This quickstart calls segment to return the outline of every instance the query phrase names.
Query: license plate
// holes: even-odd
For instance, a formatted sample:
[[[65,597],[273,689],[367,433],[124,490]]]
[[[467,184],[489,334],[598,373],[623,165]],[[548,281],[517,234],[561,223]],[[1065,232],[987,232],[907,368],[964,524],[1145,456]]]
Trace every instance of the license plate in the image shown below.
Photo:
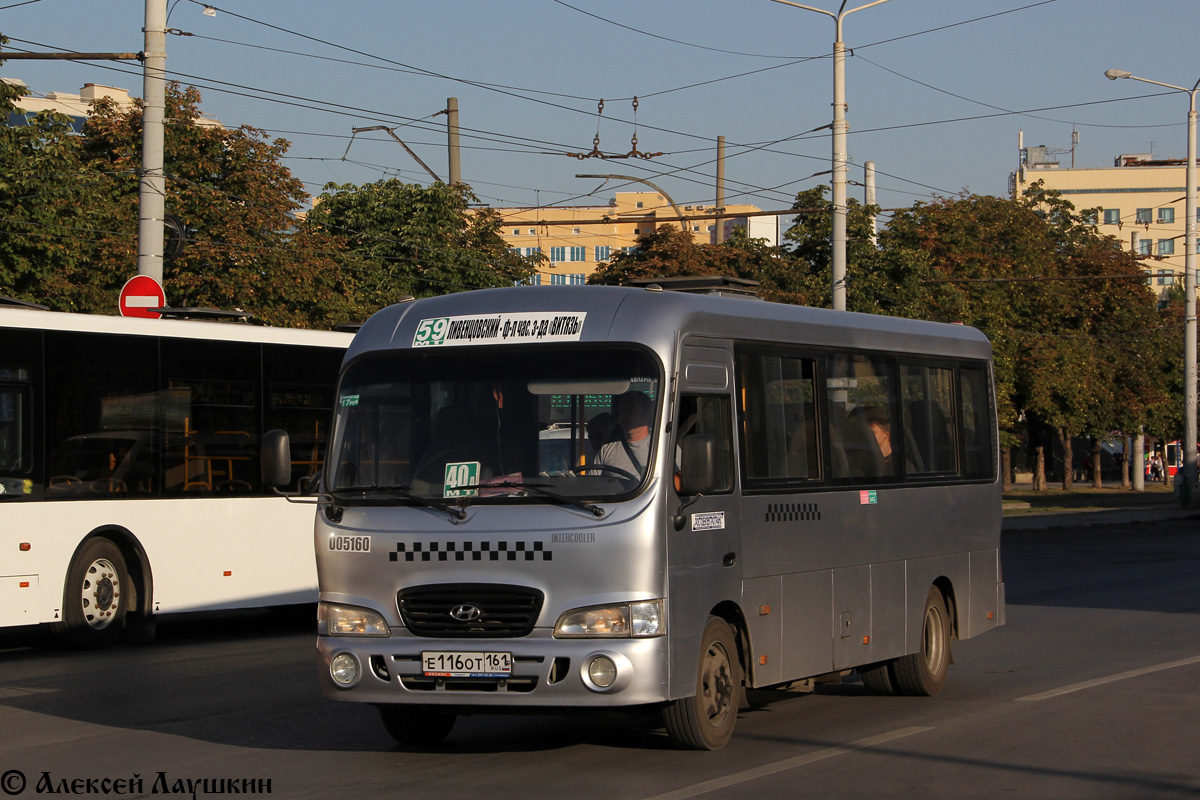
[[[422,664],[424,675],[430,677],[507,678],[511,675],[512,661],[511,653],[489,652],[484,653],[472,652],[424,651],[422,655]]]

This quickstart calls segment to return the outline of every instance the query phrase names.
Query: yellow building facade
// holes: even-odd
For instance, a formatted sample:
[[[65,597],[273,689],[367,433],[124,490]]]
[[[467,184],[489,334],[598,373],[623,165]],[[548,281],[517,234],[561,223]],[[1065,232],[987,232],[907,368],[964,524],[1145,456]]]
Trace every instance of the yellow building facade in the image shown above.
[[[773,245],[778,243],[777,216],[755,216],[761,210],[751,205],[727,204],[721,217],[713,206],[691,205],[674,206],[661,194],[653,192],[618,192],[609,204],[596,206],[500,207],[494,209],[504,220],[500,232],[508,245],[524,255],[540,254],[546,258],[533,282],[539,284],[583,284],[598,265],[609,261],[613,255],[635,247],[638,236],[665,224],[681,227],[691,233],[696,244],[714,242],[718,224],[725,226],[726,239],[733,228],[744,227],[752,238],[763,238]]]
[[[1136,254],[1149,275],[1150,285],[1164,298],[1172,285],[1183,285],[1185,265],[1186,181],[1186,159],[1161,159],[1148,154],[1125,154],[1115,157],[1113,167],[1093,168],[1063,168],[1042,148],[1027,148],[1022,151],[1022,167],[1009,178],[1014,197],[1021,197],[1032,183],[1042,180],[1046,188],[1057,190],[1074,205],[1077,213],[1096,208],[1094,220],[1100,232],[1121,239],[1126,250]]]

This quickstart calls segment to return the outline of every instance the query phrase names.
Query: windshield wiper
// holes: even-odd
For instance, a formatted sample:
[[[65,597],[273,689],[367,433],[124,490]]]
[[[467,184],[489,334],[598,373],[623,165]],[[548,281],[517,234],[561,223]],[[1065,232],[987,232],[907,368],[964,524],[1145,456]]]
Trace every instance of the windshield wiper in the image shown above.
[[[422,506],[429,507],[445,512],[459,520],[465,519],[467,514],[465,509],[460,505],[455,505],[438,498],[427,497],[414,493],[411,486],[405,485],[394,485],[392,486],[373,486],[341,488],[330,492],[332,497],[339,500],[352,499],[347,495],[359,495],[364,499],[372,493],[378,493],[407,500]]]
[[[551,500],[557,504],[574,506],[587,511],[598,517],[603,517],[606,511],[598,505],[576,498],[569,497],[546,489],[544,484],[534,484],[515,481],[504,481],[479,484],[458,488],[465,489],[509,488],[514,489],[525,489]]]

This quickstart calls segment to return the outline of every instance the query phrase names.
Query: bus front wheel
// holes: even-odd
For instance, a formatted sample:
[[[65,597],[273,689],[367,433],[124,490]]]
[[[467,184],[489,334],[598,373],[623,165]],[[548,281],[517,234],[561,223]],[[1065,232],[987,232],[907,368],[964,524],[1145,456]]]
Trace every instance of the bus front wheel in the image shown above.
[[[93,538],[86,543],[74,557],[68,569],[61,622],[52,623],[51,630],[73,646],[88,649],[105,646],[113,642],[123,630],[128,606],[127,594],[129,579],[124,558],[118,547],[110,540],[103,538]]]
[[[724,746],[731,738],[736,720],[741,692],[741,669],[733,633],[729,625],[720,618],[710,615],[703,632],[694,695],[673,701],[663,710],[663,719],[668,734],[673,744],[680,749],[697,750],[716,750]]]
[[[921,644],[919,652],[899,658],[892,665],[891,676],[899,693],[912,696],[932,696],[938,694],[945,686],[950,660],[950,636],[949,619],[944,600],[939,589],[933,585],[928,592],[923,615]]]
[[[383,724],[389,735],[399,743],[407,746],[422,747],[440,744],[449,734],[457,721],[457,714],[450,712],[443,712],[427,706],[394,704],[377,706]]]

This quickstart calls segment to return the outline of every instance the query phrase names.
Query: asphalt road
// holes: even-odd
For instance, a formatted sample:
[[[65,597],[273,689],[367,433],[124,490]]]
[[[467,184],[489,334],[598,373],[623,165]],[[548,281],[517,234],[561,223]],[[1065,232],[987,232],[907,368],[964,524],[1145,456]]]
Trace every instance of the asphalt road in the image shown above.
[[[1200,796],[1200,527],[1194,519],[1153,524],[1005,534],[1003,559],[1008,598],[1007,627],[956,644],[948,687],[938,698],[870,697],[853,677],[813,693],[752,692],[753,710],[741,714],[733,742],[719,753],[672,751],[653,717],[632,720],[619,716],[478,716],[463,719],[439,750],[411,751],[392,744],[371,708],[325,702],[317,694],[309,620],[260,612],[167,619],[153,645],[122,644],[94,654],[47,649],[25,631],[0,633],[0,795],[36,797],[39,782],[64,794],[148,795],[153,792],[190,795],[187,781],[208,779],[213,790],[225,779],[281,797],[526,798],[742,798],[1131,798]]]

